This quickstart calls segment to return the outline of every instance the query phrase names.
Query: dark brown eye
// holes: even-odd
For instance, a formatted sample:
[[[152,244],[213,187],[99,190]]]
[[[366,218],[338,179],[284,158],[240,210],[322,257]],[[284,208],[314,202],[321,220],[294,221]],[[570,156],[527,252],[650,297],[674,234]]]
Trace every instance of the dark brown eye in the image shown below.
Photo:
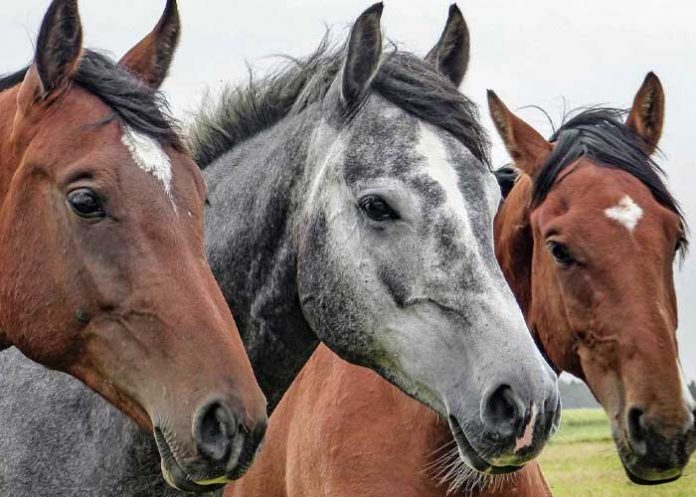
[[[392,209],[384,199],[376,195],[368,195],[359,200],[359,206],[368,217],[376,221],[383,221],[399,219],[399,215]]]
[[[555,260],[559,265],[565,266],[569,266],[577,262],[575,260],[567,246],[557,242],[551,241],[547,243],[548,248]]]
[[[74,212],[81,217],[86,218],[102,218],[106,215],[99,197],[94,191],[88,188],[79,188],[69,193],[68,198],[68,202]]]

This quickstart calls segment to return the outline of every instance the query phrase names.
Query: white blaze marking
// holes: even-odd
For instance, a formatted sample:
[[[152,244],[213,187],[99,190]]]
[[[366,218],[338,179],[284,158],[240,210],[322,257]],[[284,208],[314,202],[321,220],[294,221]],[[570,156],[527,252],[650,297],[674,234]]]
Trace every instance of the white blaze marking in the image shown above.
[[[312,143],[315,147],[320,149],[324,155],[320,158],[316,157],[311,157],[315,160],[321,160],[319,167],[315,174],[307,196],[307,205],[310,206],[316,202],[319,194],[325,186],[327,175],[332,167],[335,166],[345,150],[346,139],[342,136],[333,136],[329,135],[330,129],[327,124],[321,123],[314,132],[312,139]],[[326,144],[330,139],[330,145]]]
[[[431,129],[429,125],[420,123],[420,139],[417,145],[417,151],[421,156],[425,158],[428,164],[428,172],[432,178],[440,184],[445,191],[446,199],[447,203],[461,220],[468,221],[468,217],[466,205],[463,195],[459,187],[459,178],[457,173],[451,163],[445,145],[435,131]]]
[[[158,142],[152,138],[126,127],[123,134],[122,139],[123,144],[127,147],[139,168],[152,175],[160,182],[175,208],[172,192],[172,168],[171,161]]]
[[[520,438],[516,440],[515,451],[518,451],[528,447],[533,444],[533,437],[534,429],[536,421],[537,413],[537,409],[536,404],[532,404],[532,412],[529,423],[527,425],[523,434]]]
[[[440,184],[444,191],[446,199],[444,209],[450,212],[457,219],[459,226],[457,243],[468,248],[471,272],[470,276],[487,286],[486,298],[499,317],[525,333],[514,336],[520,346],[527,342],[526,346],[531,344],[530,336],[524,325],[521,313],[503,279],[496,279],[494,273],[488,270],[483,253],[483,247],[474,235],[474,230],[470,219],[468,205],[463,193],[459,186],[459,176],[452,162],[445,144],[432,125],[420,123],[420,138],[415,150],[426,160],[426,170],[429,176]],[[500,189],[493,175],[489,174],[488,192],[486,202],[492,209],[494,203],[496,211],[500,198]],[[488,326],[489,323],[474,322],[472,328]],[[491,222],[490,242],[492,247],[493,238]]]
[[[643,211],[633,200],[630,196],[625,195],[615,207],[609,208],[604,211],[607,217],[618,222],[628,229],[629,232],[633,232],[639,221],[643,216]]]

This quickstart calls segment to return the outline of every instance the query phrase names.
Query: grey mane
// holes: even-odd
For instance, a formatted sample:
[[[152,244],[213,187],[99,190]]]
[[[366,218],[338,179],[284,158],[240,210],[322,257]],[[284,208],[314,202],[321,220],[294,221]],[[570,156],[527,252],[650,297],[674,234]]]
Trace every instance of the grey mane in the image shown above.
[[[300,113],[310,105],[321,102],[341,70],[345,55],[345,47],[332,47],[326,35],[317,50],[306,58],[298,59],[287,57],[288,63],[277,71],[259,79],[254,79],[253,73],[247,86],[234,87],[228,86],[212,109],[201,111],[189,130],[189,142],[194,158],[202,169],[242,142],[271,127],[282,119]],[[476,105],[459,91],[448,79],[438,73],[431,64],[414,55],[394,49],[387,53],[371,85],[371,89],[393,104],[424,121],[450,132],[468,148],[477,159],[486,165],[490,164],[490,142],[487,133],[479,121],[479,115]]]

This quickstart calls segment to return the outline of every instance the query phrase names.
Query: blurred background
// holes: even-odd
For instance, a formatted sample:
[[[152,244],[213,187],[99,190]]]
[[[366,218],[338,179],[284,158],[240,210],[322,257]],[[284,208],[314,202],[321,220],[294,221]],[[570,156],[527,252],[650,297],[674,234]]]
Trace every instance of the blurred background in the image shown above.
[[[668,174],[669,185],[692,223],[696,217],[696,45],[696,3],[683,0],[536,0],[532,2],[513,2],[502,0],[472,0],[459,2],[471,30],[472,58],[462,91],[480,104],[485,124],[492,130],[485,106],[485,89],[492,88],[513,109],[545,135],[552,133],[548,119],[539,110],[521,107],[539,105],[558,123],[566,109],[595,104],[629,107],[646,73],[653,69],[662,80],[667,96],[666,124],[661,145],[664,154],[660,162]],[[328,27],[337,41],[343,40],[352,21],[370,4],[370,0],[267,0],[258,2],[219,0],[179,0],[184,32],[171,75],[163,87],[178,117],[186,119],[200,106],[204,95],[215,92],[225,84],[243,81],[248,77],[248,65],[260,75],[281,62],[277,55],[303,56],[314,49]],[[102,48],[118,58],[153,27],[164,6],[164,0],[83,0],[80,5],[87,46]],[[447,0],[386,0],[383,21],[386,36],[403,48],[425,55],[439,37],[451,2]],[[24,0],[20,2],[3,2],[0,27],[1,73],[14,71],[32,60],[34,40],[49,0]],[[696,380],[696,259],[688,256],[683,265],[676,268],[680,316],[679,336],[683,366],[689,381]],[[492,132],[494,166],[503,165],[509,159],[496,133]]]

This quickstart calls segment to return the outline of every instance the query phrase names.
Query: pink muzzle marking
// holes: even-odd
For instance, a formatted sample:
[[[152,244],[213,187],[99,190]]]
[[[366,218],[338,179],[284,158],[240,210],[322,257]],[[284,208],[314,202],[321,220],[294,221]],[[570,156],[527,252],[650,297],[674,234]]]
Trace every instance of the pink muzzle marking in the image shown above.
[[[515,449],[516,452],[526,448],[532,445],[533,441],[533,436],[534,430],[537,414],[537,408],[535,403],[532,406],[531,416],[529,422],[525,428],[524,432],[522,436],[516,440]]]

